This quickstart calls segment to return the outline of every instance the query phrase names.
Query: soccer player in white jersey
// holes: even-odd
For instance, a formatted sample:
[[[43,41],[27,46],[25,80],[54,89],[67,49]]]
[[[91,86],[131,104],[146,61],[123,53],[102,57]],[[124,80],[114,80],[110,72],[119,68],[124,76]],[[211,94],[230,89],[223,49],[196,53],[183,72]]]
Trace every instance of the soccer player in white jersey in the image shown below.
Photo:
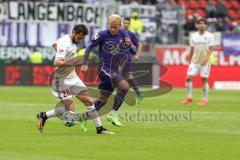
[[[187,104],[191,102],[192,102],[192,87],[193,89],[192,81],[193,77],[200,73],[200,78],[201,76],[203,94],[202,98],[198,103],[198,105],[206,105],[208,102],[208,92],[209,90],[208,79],[210,71],[210,57],[215,42],[214,39],[214,35],[207,31],[206,32],[206,27],[207,23],[206,20],[202,18],[198,20],[198,31],[190,36],[190,45],[191,49],[190,54],[190,64],[188,68],[187,73],[186,81],[187,97],[180,103],[185,104]]]
[[[80,80],[75,71],[75,66],[80,65],[82,61],[77,58],[77,44],[84,39],[85,35],[88,35],[88,30],[85,25],[75,25],[71,33],[64,36],[58,39],[53,45],[53,48],[55,45],[56,54],[55,61],[54,59],[55,72],[53,76],[53,79],[50,85],[52,90],[53,95],[61,102],[60,105],[57,105],[56,108],[47,112],[41,112],[37,115],[38,121],[38,130],[42,132],[45,123],[48,118],[53,117],[60,116],[63,112],[68,111],[74,111],[74,106],[72,98],[74,95],[78,99],[85,105],[87,110],[81,117],[82,121],[81,121],[80,125],[82,131],[86,131],[85,123],[87,119],[92,119],[95,125],[97,130],[97,134],[110,134],[113,132],[109,132],[103,128],[98,113],[94,107],[93,100],[89,97],[88,93],[87,88],[84,83]]]

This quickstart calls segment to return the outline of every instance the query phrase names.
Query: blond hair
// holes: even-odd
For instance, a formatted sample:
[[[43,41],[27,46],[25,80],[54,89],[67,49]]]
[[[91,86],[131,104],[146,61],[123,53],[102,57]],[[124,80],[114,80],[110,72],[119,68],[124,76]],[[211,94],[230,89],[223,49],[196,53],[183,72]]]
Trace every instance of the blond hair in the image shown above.
[[[111,14],[113,15],[109,16],[108,20],[109,24],[111,22],[115,22],[118,21],[121,25],[121,19],[122,19],[120,15],[118,14]]]

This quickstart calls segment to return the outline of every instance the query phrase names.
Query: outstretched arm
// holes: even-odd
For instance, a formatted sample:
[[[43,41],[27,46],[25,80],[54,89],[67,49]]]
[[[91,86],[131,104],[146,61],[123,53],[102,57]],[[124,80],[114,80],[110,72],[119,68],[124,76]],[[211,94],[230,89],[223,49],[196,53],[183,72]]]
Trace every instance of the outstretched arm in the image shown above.
[[[99,45],[99,44],[102,39],[101,35],[100,34],[99,32],[95,37],[95,38],[92,39],[88,45],[85,51],[82,63],[81,71],[86,72],[88,68],[88,62],[89,56],[91,52],[92,49],[98,45]]]
[[[132,53],[134,54],[134,59],[137,60],[138,60],[142,51],[142,43],[141,43],[135,33],[134,35],[133,33],[131,41],[132,41],[132,42],[136,47],[136,51]]]
[[[142,43],[140,42],[138,42],[136,56],[135,54],[134,59],[138,61],[141,53],[142,51]]]

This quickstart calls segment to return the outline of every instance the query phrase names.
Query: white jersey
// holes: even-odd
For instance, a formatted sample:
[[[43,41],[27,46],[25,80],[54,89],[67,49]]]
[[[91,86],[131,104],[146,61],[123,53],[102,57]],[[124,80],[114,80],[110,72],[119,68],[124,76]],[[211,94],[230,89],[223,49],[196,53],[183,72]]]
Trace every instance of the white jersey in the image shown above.
[[[200,35],[199,32],[193,33],[190,38],[190,46],[194,48],[193,55],[191,62],[193,64],[200,64],[206,59],[208,52],[210,46],[214,46],[215,44],[214,35],[211,33],[207,31],[205,31],[204,34]]]
[[[77,56],[77,48],[76,44],[74,44],[70,38],[70,35],[66,35],[60,38],[56,41],[57,45],[57,51],[55,59],[60,59],[64,61],[70,61],[76,58]],[[77,75],[75,71],[75,66],[71,66],[73,67],[64,67],[56,68],[55,77],[59,77],[70,78],[77,77]]]

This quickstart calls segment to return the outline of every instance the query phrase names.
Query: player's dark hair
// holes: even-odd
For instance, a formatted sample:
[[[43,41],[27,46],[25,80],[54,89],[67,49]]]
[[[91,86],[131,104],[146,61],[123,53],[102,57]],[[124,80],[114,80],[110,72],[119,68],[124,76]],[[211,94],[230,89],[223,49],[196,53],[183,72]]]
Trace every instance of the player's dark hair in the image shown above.
[[[86,35],[88,34],[88,30],[86,26],[82,24],[78,24],[80,25],[75,25],[72,31],[73,32],[75,32],[77,34],[83,33],[81,34]]]
[[[124,20],[126,20],[130,22],[131,22],[130,18],[129,17],[125,17]]]
[[[207,24],[207,22],[204,18],[200,18],[199,20],[198,18],[197,24],[201,23],[199,22],[205,22],[203,23]]]

